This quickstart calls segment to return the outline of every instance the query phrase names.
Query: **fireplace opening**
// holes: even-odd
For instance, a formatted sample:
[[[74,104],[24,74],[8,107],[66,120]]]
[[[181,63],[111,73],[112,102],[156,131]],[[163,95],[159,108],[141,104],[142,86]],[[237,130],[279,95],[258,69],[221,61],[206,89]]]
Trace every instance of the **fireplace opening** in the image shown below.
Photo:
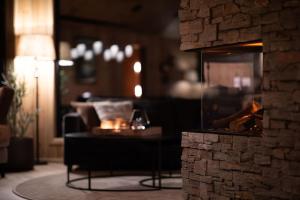
[[[244,43],[233,45],[209,48],[201,50],[201,63],[200,74],[202,84],[206,86],[206,91],[202,97],[202,129],[207,131],[243,134],[260,135],[262,131],[262,125],[263,111],[261,99],[261,89],[263,74],[263,57],[262,48],[263,44],[259,41],[248,43]]]

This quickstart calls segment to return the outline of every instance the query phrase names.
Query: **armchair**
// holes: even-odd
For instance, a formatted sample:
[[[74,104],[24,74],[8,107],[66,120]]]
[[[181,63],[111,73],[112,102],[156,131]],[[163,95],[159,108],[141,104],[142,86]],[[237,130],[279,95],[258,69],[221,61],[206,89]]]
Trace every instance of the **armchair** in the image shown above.
[[[6,119],[9,109],[11,103],[13,99],[14,91],[14,90],[6,86],[1,86],[0,89],[0,169],[1,177],[4,177],[4,173],[5,169],[4,168],[6,162],[7,164],[7,149],[9,144],[10,136],[10,131],[8,126],[6,123]]]

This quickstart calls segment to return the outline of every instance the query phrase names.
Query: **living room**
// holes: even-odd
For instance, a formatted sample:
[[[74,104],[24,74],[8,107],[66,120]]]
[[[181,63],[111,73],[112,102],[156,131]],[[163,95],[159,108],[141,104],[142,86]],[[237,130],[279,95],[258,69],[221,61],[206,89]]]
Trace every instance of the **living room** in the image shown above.
[[[1,20],[0,47],[1,64],[0,122],[0,199],[191,199],[300,199],[299,105],[300,100],[300,45],[299,34],[300,0],[166,0],[162,1],[82,0],[3,0],[0,7]]]

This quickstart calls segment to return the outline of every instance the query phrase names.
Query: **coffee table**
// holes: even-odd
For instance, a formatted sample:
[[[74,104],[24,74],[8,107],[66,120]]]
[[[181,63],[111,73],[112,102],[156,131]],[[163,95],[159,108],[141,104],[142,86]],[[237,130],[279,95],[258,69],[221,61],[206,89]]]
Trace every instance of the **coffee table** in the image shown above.
[[[93,133],[86,132],[66,134],[64,138],[65,146],[65,163],[67,166],[67,180],[66,185],[71,188],[83,190],[102,191],[133,191],[156,190],[161,189],[161,144],[162,136],[160,127],[151,127],[145,130],[134,130],[136,131],[128,130],[93,130]],[[146,179],[140,181],[140,185],[147,186],[147,189],[127,190],[112,189],[96,188],[92,187],[92,179],[98,177],[108,177],[106,176],[92,176],[92,171],[99,163],[99,159],[103,159],[101,163],[110,163],[120,160],[123,162],[123,154],[130,155],[130,154],[135,155],[138,153],[144,154],[140,152],[142,148],[147,149],[147,155],[143,155],[149,157],[149,161],[151,166],[151,179],[146,180],[152,180],[152,185],[145,185],[144,183]],[[87,177],[76,178],[71,179],[72,167],[74,165],[83,165],[87,167]],[[71,183],[87,179],[87,187],[79,187]],[[110,176],[113,176],[112,170]],[[136,160],[137,163],[140,160]]]

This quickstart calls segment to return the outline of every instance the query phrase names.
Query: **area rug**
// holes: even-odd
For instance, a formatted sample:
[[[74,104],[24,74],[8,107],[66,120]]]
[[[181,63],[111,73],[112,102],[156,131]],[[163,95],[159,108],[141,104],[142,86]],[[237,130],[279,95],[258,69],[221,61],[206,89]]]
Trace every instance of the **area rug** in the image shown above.
[[[66,186],[65,187],[66,178],[66,174],[55,174],[57,175],[52,175],[29,180],[17,185],[13,192],[18,195],[26,199],[33,200],[83,200],[81,199],[90,200],[157,200],[183,200],[182,194],[182,190],[174,190],[166,189],[151,191],[127,192],[107,192],[89,191],[72,189]],[[118,177],[97,178],[92,180],[92,184],[93,188],[120,189],[137,189],[139,188],[144,189],[137,182],[142,179],[148,177],[136,176],[116,176]],[[74,183],[75,186],[84,187],[87,185],[87,180],[84,180]]]

